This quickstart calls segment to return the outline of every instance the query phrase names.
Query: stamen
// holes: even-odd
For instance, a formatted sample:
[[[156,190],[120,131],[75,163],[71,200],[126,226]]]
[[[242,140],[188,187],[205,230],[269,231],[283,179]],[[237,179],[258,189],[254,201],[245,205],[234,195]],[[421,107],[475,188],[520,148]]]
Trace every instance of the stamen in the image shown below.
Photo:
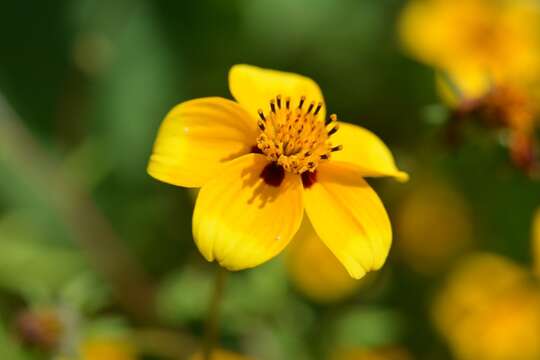
[[[257,147],[268,159],[273,166],[268,166],[261,174],[266,183],[276,187],[282,182],[278,180],[280,171],[285,171],[297,174],[313,173],[320,162],[329,159],[332,152],[340,150],[341,146],[333,146],[329,137],[338,130],[337,116],[333,113],[327,121],[317,117],[321,110],[323,105],[322,101],[311,101],[305,111],[303,107],[306,102],[306,96],[301,96],[298,100],[298,109],[290,109],[291,97],[279,95],[269,101],[269,111],[258,110],[259,117],[258,124],[260,131],[257,141]]]
[[[331,114],[327,120],[326,118],[325,125],[328,125],[333,122],[337,122],[337,115],[335,114]]]
[[[306,96],[302,96],[299,103],[298,109],[302,109],[304,103],[306,98],[304,97]]]
[[[328,136],[330,136],[334,134],[338,131],[339,127],[338,123],[337,125],[336,123],[333,128],[328,131]]]
[[[342,145],[338,145],[331,148],[332,153],[333,152],[340,151],[344,148],[343,147]]]
[[[311,102],[306,113],[307,114],[309,114],[312,110],[315,104],[314,102]]]
[[[319,102],[317,105],[317,106],[314,112],[314,115],[317,115],[321,109],[322,107],[322,102]]]

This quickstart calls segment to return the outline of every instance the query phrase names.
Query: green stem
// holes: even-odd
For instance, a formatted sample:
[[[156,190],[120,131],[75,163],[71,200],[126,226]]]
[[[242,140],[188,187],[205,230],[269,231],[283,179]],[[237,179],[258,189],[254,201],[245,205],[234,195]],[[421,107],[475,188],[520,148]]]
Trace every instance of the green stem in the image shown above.
[[[213,294],[209,306],[205,329],[205,337],[203,347],[203,360],[210,360],[215,346],[219,336],[219,329],[220,307],[222,300],[228,271],[220,266],[219,265],[216,271]]]

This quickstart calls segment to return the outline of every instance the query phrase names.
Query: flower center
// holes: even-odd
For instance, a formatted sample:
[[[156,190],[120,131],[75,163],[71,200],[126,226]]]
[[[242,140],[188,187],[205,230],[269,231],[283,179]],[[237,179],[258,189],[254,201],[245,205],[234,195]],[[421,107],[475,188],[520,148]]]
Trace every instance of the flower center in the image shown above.
[[[327,160],[332,152],[341,150],[343,146],[332,146],[330,138],[338,129],[337,117],[334,113],[327,121],[320,117],[319,113],[323,105],[322,102],[307,104],[304,95],[293,104],[290,97],[283,98],[278,94],[275,99],[269,100],[269,110],[265,113],[262,109],[258,110],[259,117],[258,124],[260,131],[257,141],[257,146],[267,158],[287,171],[292,173],[301,174],[307,171],[314,172],[320,161]]]

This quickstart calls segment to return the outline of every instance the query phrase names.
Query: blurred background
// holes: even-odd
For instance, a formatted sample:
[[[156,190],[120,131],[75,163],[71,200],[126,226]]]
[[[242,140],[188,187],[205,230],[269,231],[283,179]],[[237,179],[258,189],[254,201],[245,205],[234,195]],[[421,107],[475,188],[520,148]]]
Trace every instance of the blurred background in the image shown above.
[[[293,243],[282,256],[256,269],[233,273],[226,284],[220,324],[220,351],[216,359],[359,359],[469,359],[540,360],[540,300],[533,244],[534,212],[540,204],[540,189],[536,161],[538,87],[521,87],[530,100],[530,108],[495,91],[499,80],[519,80],[513,74],[501,76],[486,62],[479,65],[489,76],[490,88],[467,97],[456,73],[469,65],[449,65],[409,45],[452,47],[445,35],[461,41],[461,37],[432,28],[410,7],[422,3],[455,4],[453,11],[421,9],[440,24],[472,36],[493,64],[508,68],[488,42],[512,42],[510,56],[536,51],[490,33],[507,9],[491,0],[360,0],[110,1],[71,0],[47,1],[4,1],[0,6],[0,359],[31,360],[188,359],[199,349],[215,270],[198,252],[192,240],[191,221],[194,193],[152,180],[145,170],[157,129],[168,110],[181,101],[204,96],[229,96],[226,73],[233,64],[244,63],[304,74],[316,80],[322,88],[329,111],[375,132],[389,145],[400,167],[412,176],[406,185],[383,179],[369,180],[383,199],[394,226],[394,244],[384,269],[359,281],[352,280],[319,242]],[[529,47],[537,45],[538,18],[521,12],[515,18],[529,27],[512,33],[529,38]],[[510,114],[528,114],[527,132],[513,123]],[[473,10],[459,7],[467,3],[487,3]],[[480,25],[459,24],[469,17],[481,21]],[[540,76],[540,69],[530,63],[522,66]],[[522,0],[536,10],[538,2]],[[460,54],[444,54],[444,60]]]

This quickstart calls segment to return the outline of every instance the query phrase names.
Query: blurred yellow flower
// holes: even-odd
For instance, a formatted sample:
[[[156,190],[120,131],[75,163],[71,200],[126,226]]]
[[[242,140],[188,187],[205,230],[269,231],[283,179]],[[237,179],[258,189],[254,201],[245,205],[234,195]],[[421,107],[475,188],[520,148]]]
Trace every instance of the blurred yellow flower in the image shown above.
[[[426,179],[413,184],[412,190],[404,197],[396,218],[397,235],[400,240],[396,245],[398,252],[405,262],[415,270],[419,272],[428,274],[440,270],[471,244],[472,232],[471,211],[462,195],[443,182]]]
[[[299,231],[290,245],[286,254],[286,261],[288,273],[290,278],[296,287],[305,295],[313,301],[324,303],[339,301],[353,294],[362,285],[365,280],[359,281],[350,277],[346,270],[317,235],[309,223],[307,220]]]
[[[96,338],[85,341],[82,345],[81,350],[82,360],[133,360],[137,359],[136,351],[133,345],[124,339],[110,338]]]
[[[489,81],[509,76],[514,79],[526,79],[532,76],[537,76],[536,71],[540,63],[540,8],[533,0],[411,0],[403,11],[399,27],[401,37],[404,45],[411,55],[427,64],[451,73],[470,74],[476,77],[476,82]]]
[[[533,216],[532,233],[533,259],[534,263],[534,271],[537,276],[540,276],[540,206],[536,211]]]
[[[253,358],[222,349],[217,349],[212,352],[211,357],[212,360],[254,360]],[[203,360],[203,356],[202,352],[199,352],[190,357],[190,360]]]
[[[400,348],[394,347],[385,347],[383,348],[373,348],[365,349],[359,348],[343,350],[338,352],[333,356],[332,355],[331,360],[413,360],[406,350]]]
[[[510,359],[531,360],[540,358],[540,345],[538,341],[540,334],[540,289],[531,280],[530,275],[526,270],[504,258],[495,255],[482,254],[471,257],[462,263],[450,277],[447,284],[438,295],[434,307],[434,319],[441,333],[446,339],[456,357],[462,360],[503,360]]]
[[[313,80],[299,75],[237,64],[229,73],[230,90],[237,102],[217,97],[196,99],[179,104],[166,116],[158,134],[148,168],[149,174],[159,180],[179,186],[201,188],[196,201],[193,219],[193,233],[198,248],[208,261],[216,260],[230,271],[254,267],[276,256],[289,242],[300,226],[305,209],[317,233],[353,277],[360,278],[368,271],[379,269],[386,259],[391,241],[391,226],[385,210],[379,198],[363,178],[371,176],[392,176],[406,180],[407,175],[397,169],[390,151],[376,135],[361,127],[345,123],[338,124],[335,114],[326,119],[326,109],[320,89]]]
[[[458,121],[471,114],[486,125],[507,129],[510,154],[515,165],[529,172],[539,166],[535,157],[538,145],[535,139],[535,131],[540,113],[540,28],[540,7],[535,0],[411,0],[403,11],[399,27],[403,44],[411,55],[441,72],[437,77],[437,86],[443,99],[456,110],[454,116]]]

